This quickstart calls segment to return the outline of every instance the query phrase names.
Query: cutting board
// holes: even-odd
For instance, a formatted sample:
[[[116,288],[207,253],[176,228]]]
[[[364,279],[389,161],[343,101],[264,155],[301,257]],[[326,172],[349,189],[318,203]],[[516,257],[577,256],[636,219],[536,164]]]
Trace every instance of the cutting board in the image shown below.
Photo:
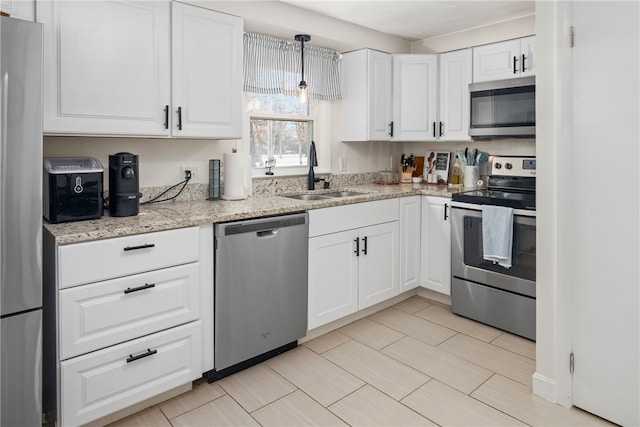
[[[423,175],[424,162],[425,158],[424,156],[414,156],[414,161],[416,168],[414,171],[412,175],[414,177],[418,177]]]

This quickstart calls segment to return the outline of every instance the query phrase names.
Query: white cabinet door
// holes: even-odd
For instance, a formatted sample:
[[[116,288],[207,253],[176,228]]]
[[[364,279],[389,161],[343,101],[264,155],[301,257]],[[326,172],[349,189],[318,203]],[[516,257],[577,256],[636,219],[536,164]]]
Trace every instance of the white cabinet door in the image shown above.
[[[469,92],[468,87],[472,80],[472,53],[470,48],[440,55],[439,80],[440,84],[439,97],[439,124],[442,128],[442,133],[439,137],[440,141],[469,141]]]
[[[169,268],[61,290],[58,297],[59,311],[59,351],[61,360],[96,350],[171,327],[196,320],[200,317],[199,294],[199,263],[193,263]]]
[[[421,210],[422,214],[421,235],[421,256],[422,260],[421,267],[422,286],[450,296],[451,278],[451,227],[449,217],[449,199],[436,197],[423,196]]]
[[[519,72],[520,39],[508,41],[481,46],[473,48],[473,81],[476,82],[505,79],[517,77]]]
[[[197,227],[189,227],[121,237],[60,246],[58,257],[59,261],[58,286],[61,289],[152,270],[198,261],[199,257],[199,233]]]
[[[422,141],[435,140],[440,130],[437,125],[437,85],[438,59],[437,55],[422,55],[409,54],[405,55],[393,55],[393,140],[400,141]]]
[[[401,197],[400,202],[399,239],[399,293],[418,287],[420,284],[420,263],[421,257],[420,253],[421,247],[421,196]]]
[[[67,426],[75,426],[84,424],[135,404],[192,381],[201,377],[201,322],[197,321],[176,327],[64,361],[60,364],[61,388],[61,418],[58,425]]]
[[[344,53],[342,63],[341,88],[342,95],[341,110],[342,118],[341,122],[342,128],[341,141],[391,140],[390,130],[392,107],[392,60],[390,54],[367,49]]]
[[[20,19],[33,22],[35,19],[35,0],[0,0],[0,11],[4,12],[8,14],[13,18]]]
[[[525,38],[490,44],[473,48],[473,81],[478,82],[505,79],[535,75],[535,36],[531,36]]]
[[[141,2],[109,1],[39,1],[37,7],[37,21],[44,24],[45,79],[44,83],[44,133],[91,134],[168,135],[169,131],[165,126],[165,107],[170,104],[170,5],[168,1]]]
[[[358,298],[358,309],[360,310],[398,295],[398,221],[363,228],[359,230],[360,241]]]
[[[173,92],[171,133],[175,136],[199,137],[242,138],[242,52],[243,22],[241,18],[216,12],[203,8],[172,2],[172,88]]]
[[[309,263],[308,328],[312,329],[358,311],[358,258],[355,253],[358,236],[358,230],[349,230],[343,232],[314,237],[309,239]]]
[[[536,49],[535,36],[532,36],[521,39],[521,48],[520,65],[521,71],[520,76],[524,76],[535,75],[536,69]]]

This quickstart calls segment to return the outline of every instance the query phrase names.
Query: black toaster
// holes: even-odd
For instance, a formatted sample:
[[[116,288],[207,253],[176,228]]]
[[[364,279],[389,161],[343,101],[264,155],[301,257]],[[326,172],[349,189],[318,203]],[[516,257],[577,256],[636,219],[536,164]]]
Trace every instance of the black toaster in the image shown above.
[[[43,214],[45,219],[51,223],[57,223],[100,218],[103,214],[103,167],[100,161],[91,157],[80,157],[76,158],[43,158],[44,169],[43,178]]]

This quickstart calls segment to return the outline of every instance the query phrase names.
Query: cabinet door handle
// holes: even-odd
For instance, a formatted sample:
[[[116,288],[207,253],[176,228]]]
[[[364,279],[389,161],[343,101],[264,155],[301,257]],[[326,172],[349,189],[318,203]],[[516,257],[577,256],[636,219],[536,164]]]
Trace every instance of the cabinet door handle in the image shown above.
[[[516,74],[517,72],[517,63],[518,59],[517,56],[514,56],[513,59],[513,74]]]
[[[439,136],[443,136],[443,127],[444,123],[443,122],[439,122]]]
[[[368,240],[366,236],[362,238],[364,244],[363,247],[362,251],[364,255],[367,255],[367,242]]]
[[[178,122],[177,126],[178,130],[182,130],[182,108],[180,107],[179,106],[177,110],[178,118]]]
[[[435,139],[436,135],[436,124],[434,121],[432,125],[433,132],[433,136]]]
[[[156,354],[158,351],[154,349],[155,350],[148,349],[145,353],[134,356],[130,354],[129,358],[126,359],[126,363],[130,363],[143,358]]]
[[[390,129],[389,136],[392,137],[394,136],[394,123],[392,120],[389,125]]]
[[[354,252],[357,255],[355,256],[359,256],[360,249],[359,246],[359,238],[355,238],[357,239],[354,239],[354,241],[356,244],[356,248]]]
[[[448,217],[448,204],[445,203],[444,208],[444,221],[447,221]]]
[[[151,248],[155,247],[155,244],[142,244],[144,245],[134,246],[128,246],[122,249],[126,252],[127,251],[139,250],[144,249]]]
[[[164,112],[165,116],[164,121],[164,127],[165,129],[169,129],[169,105],[165,105]]]
[[[141,286],[133,288],[127,288],[125,291],[124,289],[124,294],[127,294],[148,289],[155,287],[155,284],[146,284]]]
[[[526,57],[523,53],[521,56],[521,68],[523,73],[524,73],[526,69],[525,62]]]

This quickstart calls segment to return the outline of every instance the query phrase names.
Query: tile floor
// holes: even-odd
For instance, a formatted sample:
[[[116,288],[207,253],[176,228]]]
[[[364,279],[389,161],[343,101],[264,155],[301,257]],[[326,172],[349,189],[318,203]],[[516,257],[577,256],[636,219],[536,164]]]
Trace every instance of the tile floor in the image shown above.
[[[111,427],[140,426],[309,426],[314,425],[393,426],[428,425],[457,426],[572,426],[607,425],[606,421],[574,408],[568,410],[531,394],[531,378],[535,368],[535,343],[452,314],[449,308],[427,299],[415,296],[394,306],[301,345],[297,348],[246,370],[211,384],[201,381],[189,392],[116,422]]]

